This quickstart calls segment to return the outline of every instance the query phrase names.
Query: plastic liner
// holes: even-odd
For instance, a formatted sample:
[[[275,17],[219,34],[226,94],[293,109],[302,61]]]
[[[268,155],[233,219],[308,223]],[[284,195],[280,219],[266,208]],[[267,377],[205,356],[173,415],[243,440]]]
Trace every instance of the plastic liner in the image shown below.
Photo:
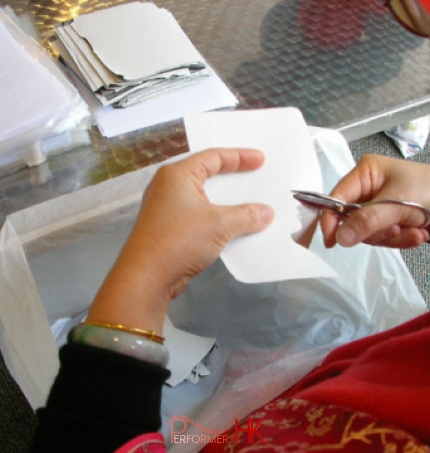
[[[6,57],[0,72],[0,78],[6,91],[0,111],[5,120],[0,128],[0,173],[10,172],[26,165],[33,166],[44,162],[50,154],[58,154],[77,146],[90,143],[87,129],[90,124],[90,114],[87,106],[76,89],[69,81],[48,53],[29,35],[16,24],[20,23],[9,8],[0,9],[0,25],[2,35],[5,39],[3,51]]]

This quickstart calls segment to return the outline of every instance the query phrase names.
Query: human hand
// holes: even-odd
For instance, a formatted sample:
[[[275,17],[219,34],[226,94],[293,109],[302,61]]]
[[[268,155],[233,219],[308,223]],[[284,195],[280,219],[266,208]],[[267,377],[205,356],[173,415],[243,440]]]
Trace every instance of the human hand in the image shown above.
[[[114,322],[157,331],[161,330],[169,300],[181,293],[190,280],[214,262],[229,241],[241,235],[256,233],[263,230],[273,220],[273,211],[269,206],[258,204],[246,204],[239,206],[218,206],[210,203],[204,191],[204,185],[207,179],[219,173],[225,173],[255,170],[263,164],[264,156],[260,151],[245,149],[214,149],[199,153],[176,163],[160,168],[144,194],[141,210],[134,227],[116,263],[99,292],[89,313],[88,321]]]
[[[331,247],[338,243],[344,246],[352,246],[362,242],[374,245],[401,248],[409,248],[417,246],[429,240],[429,230],[421,228],[425,220],[424,214],[415,208],[392,204],[380,204],[371,206],[367,206],[355,211],[346,219],[342,219],[325,211],[321,217],[321,226],[326,247]],[[338,183],[331,193],[333,197],[349,202],[361,202],[375,201],[379,199],[393,199],[417,202],[430,209],[430,165],[404,161],[373,155],[365,155],[353,170]]]

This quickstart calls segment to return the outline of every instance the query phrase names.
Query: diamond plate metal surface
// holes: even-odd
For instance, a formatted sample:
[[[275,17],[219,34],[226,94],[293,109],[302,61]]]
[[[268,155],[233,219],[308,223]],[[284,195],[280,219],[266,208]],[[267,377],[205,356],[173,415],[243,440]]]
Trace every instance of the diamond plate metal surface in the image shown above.
[[[336,128],[380,115],[387,117],[400,106],[420,105],[426,100],[430,102],[430,51],[428,41],[403,30],[379,0],[286,0],[155,0],[156,4],[171,11],[195,45],[240,99],[240,108],[260,108],[280,106],[295,106],[301,109],[309,125]],[[187,147],[182,122],[156,127],[111,140],[104,139],[95,129],[91,130],[91,145],[51,159],[40,167],[21,170],[0,180],[0,213],[3,219],[7,213],[156,162],[186,151]],[[1,5],[10,5],[17,14],[30,14],[40,41],[46,46],[56,24],[75,16],[124,2],[120,0],[104,2],[92,0],[0,0]]]

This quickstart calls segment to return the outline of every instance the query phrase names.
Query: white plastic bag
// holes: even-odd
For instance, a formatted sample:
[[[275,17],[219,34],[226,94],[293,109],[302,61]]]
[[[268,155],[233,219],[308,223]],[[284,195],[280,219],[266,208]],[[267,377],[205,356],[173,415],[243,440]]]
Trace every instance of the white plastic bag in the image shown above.
[[[78,92],[60,70],[54,61],[38,43],[20,29],[11,17],[11,11],[4,11],[0,7],[0,38],[2,45],[0,52],[0,79],[4,91],[0,111],[2,119],[0,126],[0,163],[1,171],[7,171],[25,164],[29,166],[37,165],[45,161],[49,153],[58,153],[75,145],[90,143],[86,130],[89,124],[89,110]]]

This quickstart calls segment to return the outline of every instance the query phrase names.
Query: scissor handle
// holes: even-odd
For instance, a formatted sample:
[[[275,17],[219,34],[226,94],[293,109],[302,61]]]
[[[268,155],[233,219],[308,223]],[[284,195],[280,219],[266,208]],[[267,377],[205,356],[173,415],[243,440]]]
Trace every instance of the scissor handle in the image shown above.
[[[377,200],[364,203],[361,204],[361,207],[378,204],[388,203],[406,206],[412,207],[420,210],[425,216],[425,222],[417,228],[427,228],[430,224],[430,210],[418,203],[407,201],[392,199],[380,199],[382,200]]]

